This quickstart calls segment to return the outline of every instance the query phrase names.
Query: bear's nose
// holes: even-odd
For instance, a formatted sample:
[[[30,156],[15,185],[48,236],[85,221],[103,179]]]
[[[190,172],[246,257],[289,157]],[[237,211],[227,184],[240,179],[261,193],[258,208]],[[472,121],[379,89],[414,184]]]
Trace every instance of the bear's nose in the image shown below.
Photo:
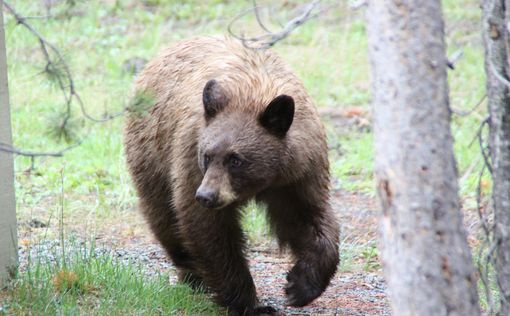
[[[218,195],[216,191],[210,189],[199,187],[199,188],[196,193],[195,197],[198,202],[203,206],[207,208],[212,208],[216,206],[217,206]]]

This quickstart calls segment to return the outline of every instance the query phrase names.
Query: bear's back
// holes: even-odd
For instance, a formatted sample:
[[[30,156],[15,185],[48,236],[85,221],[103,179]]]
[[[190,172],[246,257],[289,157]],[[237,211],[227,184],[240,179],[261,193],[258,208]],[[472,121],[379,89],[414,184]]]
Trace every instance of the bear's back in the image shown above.
[[[221,82],[235,99],[231,104],[236,106],[247,107],[256,107],[252,110],[258,113],[278,94],[289,94],[295,98],[304,93],[304,89],[300,81],[288,66],[275,54],[268,50],[252,50],[244,47],[239,41],[228,38],[204,37],[198,37],[179,42],[162,51],[159,55],[148,64],[138,78],[136,83],[137,89],[151,91],[156,96],[156,102],[176,101],[178,102],[168,102],[167,106],[176,105],[180,107],[189,107],[193,110],[202,111],[201,102],[202,92],[206,82],[211,79]]]
[[[324,131],[315,107],[300,80],[285,62],[269,50],[252,50],[244,47],[239,41],[227,38],[205,37],[198,37],[178,42],[162,51],[158,56],[148,63],[136,80],[135,90],[150,93],[154,99],[154,105],[147,116],[129,117],[126,127],[126,145],[136,149],[134,156],[149,160],[168,161],[168,166],[186,161],[186,164],[176,168],[196,167],[196,146],[200,132],[205,125],[202,95],[205,84],[212,79],[217,80],[230,94],[232,98],[224,111],[240,111],[255,118],[261,114],[269,102],[279,95],[284,94],[292,96],[295,102],[295,114],[293,124],[288,134],[290,151],[301,151],[292,159],[302,172],[292,172],[291,178],[303,173],[310,164],[317,160],[328,160],[323,157],[317,157],[316,153],[324,152],[325,142],[316,140],[325,140]],[[130,159],[129,147],[125,151]]]

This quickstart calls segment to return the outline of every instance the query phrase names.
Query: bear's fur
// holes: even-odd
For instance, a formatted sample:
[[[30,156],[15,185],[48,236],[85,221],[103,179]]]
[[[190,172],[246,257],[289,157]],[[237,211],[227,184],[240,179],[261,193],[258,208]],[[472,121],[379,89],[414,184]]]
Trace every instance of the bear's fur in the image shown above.
[[[203,37],[179,42],[148,63],[137,79],[135,91],[151,96],[152,106],[146,114],[134,112],[128,116],[125,131],[125,147],[128,165],[139,196],[141,209],[152,230],[178,269],[181,279],[193,285],[203,284],[215,294],[215,300],[232,314],[263,314],[272,309],[258,306],[255,287],[243,252],[245,241],[240,225],[240,208],[251,198],[267,206],[267,216],[280,245],[289,247],[297,263],[289,272],[285,288],[288,304],[295,306],[306,305],[321,294],[329,284],[339,262],[337,221],[329,205],[329,168],[326,136],[316,109],[301,82],[285,63],[272,52],[249,50],[235,40]]]

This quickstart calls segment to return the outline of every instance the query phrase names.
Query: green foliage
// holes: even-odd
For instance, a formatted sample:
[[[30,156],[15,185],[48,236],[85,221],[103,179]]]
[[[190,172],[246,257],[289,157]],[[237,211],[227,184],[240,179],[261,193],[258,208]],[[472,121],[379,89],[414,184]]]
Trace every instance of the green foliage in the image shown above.
[[[361,256],[363,258],[364,262],[363,270],[368,271],[372,271],[380,269],[381,265],[380,265],[378,248],[374,245],[369,245],[362,251]]]
[[[57,142],[64,142],[70,144],[79,141],[79,136],[78,134],[80,127],[79,119],[74,118],[70,118],[67,113],[62,113],[54,112],[53,115],[48,118],[47,129],[46,133],[49,137]]]
[[[52,59],[52,62],[47,64],[45,68],[44,67],[45,73],[50,82],[55,83],[58,88],[59,81],[66,77],[65,68],[65,66],[61,60],[56,59]],[[62,85],[65,86],[69,83],[66,82],[62,82]]]
[[[137,91],[135,95],[127,107],[127,110],[131,113],[138,116],[143,116],[147,114],[149,109],[153,107],[155,103],[155,99],[152,93],[145,91]]]
[[[336,151],[330,155],[331,159],[331,170],[333,177],[339,180],[340,188],[344,189],[369,193],[373,193],[373,139],[372,134],[365,133],[356,135],[356,134],[339,137],[330,136],[330,143],[332,147],[339,146],[340,155]]]

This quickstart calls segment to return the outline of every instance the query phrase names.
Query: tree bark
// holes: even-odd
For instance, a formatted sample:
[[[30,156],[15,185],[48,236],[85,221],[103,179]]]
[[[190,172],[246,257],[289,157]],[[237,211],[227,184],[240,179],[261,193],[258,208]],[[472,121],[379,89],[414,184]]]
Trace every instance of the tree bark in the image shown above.
[[[1,289],[9,276],[9,272],[17,265],[17,240],[16,219],[14,189],[14,174],[12,153],[0,151],[0,287]],[[3,15],[3,11],[0,15],[0,142],[10,146],[12,137],[11,132],[9,102],[7,77],[6,53]],[[3,9],[3,0],[0,4]]]
[[[510,85],[509,46],[510,0],[484,0],[483,5],[483,29],[485,48],[485,66],[487,77],[487,90],[490,118],[490,141],[489,145],[491,154],[493,185],[493,203],[495,220],[494,239],[497,244],[495,266],[500,293],[501,302],[500,315],[510,315]]]
[[[375,152],[375,172],[378,193],[382,208],[381,224],[383,268],[394,315],[479,315],[477,283],[460,211],[458,195],[457,170],[453,153],[447,80],[444,29],[440,0],[371,0],[368,5],[367,16],[370,61],[372,66],[373,109]]]

